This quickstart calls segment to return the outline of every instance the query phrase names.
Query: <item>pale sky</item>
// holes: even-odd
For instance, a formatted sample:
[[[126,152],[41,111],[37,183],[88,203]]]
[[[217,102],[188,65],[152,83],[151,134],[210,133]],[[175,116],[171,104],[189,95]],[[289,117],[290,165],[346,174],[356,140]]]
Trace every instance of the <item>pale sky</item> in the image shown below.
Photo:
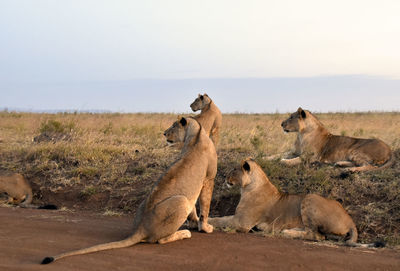
[[[131,1],[113,0],[0,0],[0,108],[16,108],[26,110],[54,110],[58,109],[87,110],[93,109],[130,112],[145,111],[184,111],[188,100],[204,90],[224,103],[223,112],[257,112],[292,111],[306,102],[309,108],[317,110],[400,110],[400,1],[396,0],[301,0],[194,1],[188,0]],[[344,101],[345,94],[351,97],[351,102]],[[184,105],[173,103],[183,98]],[[288,97],[290,93],[297,95],[297,99]],[[147,101],[156,101],[157,107]],[[160,102],[156,97],[164,97]]]

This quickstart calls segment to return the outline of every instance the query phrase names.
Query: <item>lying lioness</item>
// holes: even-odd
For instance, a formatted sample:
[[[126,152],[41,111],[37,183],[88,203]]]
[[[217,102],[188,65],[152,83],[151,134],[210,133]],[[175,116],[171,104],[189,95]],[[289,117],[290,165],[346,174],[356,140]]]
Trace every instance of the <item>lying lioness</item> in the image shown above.
[[[0,175],[0,194],[4,193],[7,197],[6,203],[16,205],[20,207],[26,208],[43,209],[49,209],[53,210],[57,209],[57,206],[51,204],[39,206],[31,204],[33,197],[32,191],[31,187],[29,183],[21,174],[17,173],[10,174]]]
[[[148,196],[138,208],[133,224],[133,234],[124,240],[103,244],[87,248],[65,253],[52,257],[46,257],[41,264],[47,264],[64,257],[110,249],[127,247],[142,242],[158,243],[162,244],[191,237],[190,230],[178,230],[188,217],[198,220],[198,230],[210,233],[214,230],[208,222],[208,216],[214,181],[217,169],[217,155],[213,143],[196,120],[191,118],[182,118],[175,122],[170,130],[169,141],[185,142],[179,159],[173,163],[167,171],[157,182]],[[195,204],[198,197],[200,201],[200,219],[197,218]]]
[[[6,193],[8,197],[7,203],[19,205],[22,207],[26,207],[30,205],[32,201],[32,190],[30,185],[22,175],[18,173],[12,173],[14,174],[0,175],[0,193]]]
[[[234,215],[230,216],[209,218],[209,223],[216,228],[226,228],[235,230],[241,232],[247,232],[255,227],[266,232],[279,232],[288,237],[305,239],[318,241],[326,238],[326,237],[345,240],[346,244],[352,246],[374,246],[383,245],[380,243],[363,245],[356,243],[358,235],[356,227],[352,219],[339,203],[334,200],[327,199],[315,194],[301,195],[291,195],[280,193],[274,185],[269,180],[259,165],[249,158],[242,162],[240,167],[232,171],[227,178],[227,185],[235,185],[237,184],[241,186],[241,198]]]
[[[389,146],[379,139],[367,139],[355,138],[344,136],[332,135],[322,124],[316,117],[306,110],[300,108],[295,112],[286,120],[282,122],[281,126],[285,132],[297,132],[298,136],[295,145],[294,155],[298,157],[287,159],[282,159],[283,163],[290,165],[296,164],[300,162],[300,155],[307,153],[311,154],[312,160],[324,163],[334,164],[338,166],[347,167],[349,171],[353,172],[377,169],[382,169],[390,166],[394,161],[394,156]]]
[[[222,121],[222,115],[219,109],[207,94],[202,94],[204,95],[199,94],[195,101],[190,105],[191,109],[195,112],[201,109],[201,113],[193,117],[202,125],[202,126],[210,137],[216,146],[219,140],[219,132]]]

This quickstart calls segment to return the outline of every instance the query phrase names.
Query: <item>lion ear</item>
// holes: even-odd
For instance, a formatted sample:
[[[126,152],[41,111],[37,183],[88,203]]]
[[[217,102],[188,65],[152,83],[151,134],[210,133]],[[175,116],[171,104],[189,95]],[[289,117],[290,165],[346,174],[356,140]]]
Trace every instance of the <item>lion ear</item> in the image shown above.
[[[186,126],[187,122],[186,118],[182,117],[180,120],[180,124],[183,126]]]
[[[201,94],[200,99],[203,100],[204,98],[203,94],[202,96]]]
[[[298,111],[298,112],[301,117],[302,118],[306,118],[306,113],[300,106],[297,111]]]
[[[250,166],[248,162],[246,161],[245,161],[242,166],[243,169],[248,172],[250,171]]]

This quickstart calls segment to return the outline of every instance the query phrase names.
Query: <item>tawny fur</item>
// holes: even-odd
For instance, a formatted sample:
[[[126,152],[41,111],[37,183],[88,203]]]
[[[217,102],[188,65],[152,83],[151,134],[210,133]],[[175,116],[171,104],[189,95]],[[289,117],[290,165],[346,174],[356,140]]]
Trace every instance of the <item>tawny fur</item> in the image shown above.
[[[389,146],[379,139],[363,139],[344,136],[332,135],[315,116],[306,110],[300,108],[295,112],[286,120],[282,122],[282,127],[285,132],[297,132],[298,134],[292,154],[288,159],[282,159],[282,162],[288,165],[294,165],[301,162],[300,156],[309,155],[312,162],[318,162],[338,165],[336,166],[347,167],[349,171],[353,172],[371,170],[382,169],[390,166],[394,161],[394,156]]]
[[[0,193],[5,193],[8,195],[8,199],[7,203],[19,205],[23,207],[31,205],[32,199],[32,190],[30,185],[27,181],[21,174],[17,173],[5,175],[0,176]]]
[[[188,217],[198,222],[198,230],[210,233],[214,230],[208,222],[208,216],[215,177],[217,169],[217,156],[214,145],[197,121],[191,118],[182,118],[174,123],[169,131],[174,142],[183,142],[184,146],[179,157],[156,183],[149,195],[142,203],[137,210],[133,225],[133,234],[124,240],[99,245],[75,251],[65,253],[52,257],[46,257],[42,263],[46,264],[58,259],[68,256],[83,254],[109,249],[127,247],[140,242],[165,243],[191,237],[190,230],[178,230]],[[200,220],[197,216],[195,204],[198,198],[200,199]]]
[[[272,232],[277,233],[282,232],[285,236],[313,240],[324,240],[326,235],[335,236],[344,240],[350,245],[356,245],[357,239],[357,229],[352,219],[344,209],[341,204],[334,200],[327,199],[315,194],[301,195],[291,195],[280,193],[274,185],[269,180],[261,168],[256,162],[249,158],[243,161],[240,167],[232,171],[227,178],[227,183],[231,185],[241,185],[241,196],[240,201],[233,216],[219,217],[209,218],[209,223],[216,228],[226,228],[235,230],[241,232],[247,232],[255,227],[268,233]]]
[[[219,139],[220,128],[222,123],[222,115],[219,109],[207,94],[202,94],[204,95],[199,94],[195,101],[190,105],[191,109],[195,112],[201,109],[201,113],[193,117],[201,124],[201,125],[209,136],[215,145],[217,146]]]

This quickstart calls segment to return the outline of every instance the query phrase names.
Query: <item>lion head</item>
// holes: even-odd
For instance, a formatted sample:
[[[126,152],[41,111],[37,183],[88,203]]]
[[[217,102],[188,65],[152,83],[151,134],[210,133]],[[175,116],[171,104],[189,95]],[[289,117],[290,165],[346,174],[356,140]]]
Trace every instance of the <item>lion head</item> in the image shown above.
[[[164,132],[164,136],[166,137],[167,142],[171,144],[180,143],[184,142],[185,136],[185,128],[187,125],[187,119],[183,117],[179,117],[177,121],[176,121]]]
[[[246,158],[241,162],[240,166],[232,170],[228,175],[226,181],[227,186],[230,187],[236,185],[240,185],[243,189],[254,181],[259,179],[257,178],[253,178],[254,176],[259,174],[261,169],[258,165],[254,160],[253,158]]]
[[[204,95],[199,94],[197,98],[195,100],[190,106],[194,113],[195,111],[201,110],[211,103],[211,98],[206,94],[202,94]]]
[[[306,118],[307,118],[308,112],[299,107],[297,111],[291,114],[289,118],[282,122],[281,126],[285,132],[299,132],[303,126],[304,125],[302,125]]]

